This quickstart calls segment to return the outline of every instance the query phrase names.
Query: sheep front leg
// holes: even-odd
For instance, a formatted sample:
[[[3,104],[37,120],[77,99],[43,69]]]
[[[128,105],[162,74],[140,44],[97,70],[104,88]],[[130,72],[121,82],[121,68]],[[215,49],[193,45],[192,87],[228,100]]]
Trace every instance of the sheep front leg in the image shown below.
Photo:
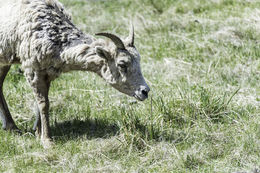
[[[36,100],[37,106],[36,108],[38,109],[40,117],[36,117],[36,126],[36,130],[40,135],[41,141],[43,145],[44,148],[48,148],[51,147],[52,143],[50,136],[49,116],[49,102],[48,95],[50,84],[50,82],[47,75],[44,71],[32,72],[34,71],[26,71],[25,74],[28,81],[33,89]],[[41,128],[39,129],[37,129],[37,128]]]
[[[40,125],[41,131],[40,129],[41,141],[42,143],[45,148],[49,148],[51,145],[52,144],[50,136],[49,116],[49,104],[48,95],[45,95],[45,91],[43,91],[40,89],[35,93],[36,95],[36,97],[38,106],[40,113]],[[39,129],[38,130],[39,132]]]
[[[40,115],[40,111],[38,105],[38,104],[36,101],[34,107],[35,114],[35,118],[36,118],[34,123],[33,130],[34,132],[35,130],[35,134],[40,137],[41,135],[41,122],[40,118],[41,119]]]

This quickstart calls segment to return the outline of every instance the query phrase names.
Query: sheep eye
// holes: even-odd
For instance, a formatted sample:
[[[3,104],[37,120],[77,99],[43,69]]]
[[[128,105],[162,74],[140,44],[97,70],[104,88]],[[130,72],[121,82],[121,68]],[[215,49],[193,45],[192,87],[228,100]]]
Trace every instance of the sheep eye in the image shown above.
[[[118,64],[119,69],[124,72],[126,73],[127,71],[127,65],[125,64]]]
[[[123,69],[126,69],[128,67],[124,64],[118,64],[119,67]]]

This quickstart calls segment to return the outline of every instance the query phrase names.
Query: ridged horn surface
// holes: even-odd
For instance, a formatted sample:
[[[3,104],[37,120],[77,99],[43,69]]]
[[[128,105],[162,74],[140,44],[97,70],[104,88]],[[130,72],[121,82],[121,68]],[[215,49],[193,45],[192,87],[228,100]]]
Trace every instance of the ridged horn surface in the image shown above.
[[[110,41],[114,41],[113,42],[116,46],[117,48],[121,49],[125,49],[125,47],[123,41],[117,36],[113,34],[109,33],[96,33],[95,35],[107,37],[108,38],[112,40]]]

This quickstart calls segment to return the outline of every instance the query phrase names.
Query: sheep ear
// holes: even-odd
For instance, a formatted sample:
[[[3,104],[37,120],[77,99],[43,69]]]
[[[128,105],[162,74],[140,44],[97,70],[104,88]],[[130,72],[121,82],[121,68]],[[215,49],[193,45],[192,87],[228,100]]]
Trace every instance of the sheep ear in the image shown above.
[[[111,54],[106,50],[101,47],[96,47],[96,51],[97,55],[101,57],[102,58],[103,58],[107,60],[111,59]]]

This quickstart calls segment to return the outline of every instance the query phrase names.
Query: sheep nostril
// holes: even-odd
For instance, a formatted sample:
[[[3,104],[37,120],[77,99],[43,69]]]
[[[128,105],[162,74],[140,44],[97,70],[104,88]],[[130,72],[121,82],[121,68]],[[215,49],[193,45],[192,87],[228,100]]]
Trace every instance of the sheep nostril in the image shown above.
[[[147,97],[148,97],[148,92],[145,90],[143,90],[141,91],[144,96]]]

